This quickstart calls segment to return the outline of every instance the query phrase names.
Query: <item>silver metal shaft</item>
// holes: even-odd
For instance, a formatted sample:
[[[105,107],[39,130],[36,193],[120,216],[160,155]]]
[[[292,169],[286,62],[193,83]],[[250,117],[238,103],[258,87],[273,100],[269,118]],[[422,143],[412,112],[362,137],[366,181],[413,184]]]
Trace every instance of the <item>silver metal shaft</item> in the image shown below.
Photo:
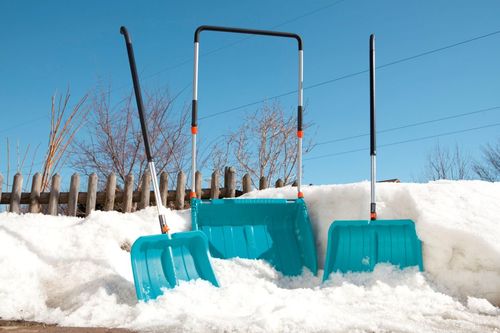
[[[376,183],[376,157],[377,156],[373,155],[371,157],[371,203],[375,203],[376,201],[375,187]]]
[[[303,50],[299,50],[299,61],[298,94],[298,103],[299,107],[303,107]],[[298,193],[301,193],[302,166],[302,138],[298,136],[297,155],[297,187]]]
[[[154,192],[158,214],[159,215],[163,215],[163,204],[162,204],[160,192],[157,180],[157,175],[155,167],[154,162],[148,162],[149,169],[151,174]],[[150,190],[148,189],[142,189],[145,190]]]
[[[195,41],[194,46],[194,66],[193,89],[193,101],[197,101],[198,87],[198,73],[199,51],[199,43]],[[192,186],[191,187],[193,193],[196,192],[195,176],[196,170],[196,156],[197,158],[196,143],[197,135],[193,133],[192,136],[192,161],[191,178],[191,182]]]

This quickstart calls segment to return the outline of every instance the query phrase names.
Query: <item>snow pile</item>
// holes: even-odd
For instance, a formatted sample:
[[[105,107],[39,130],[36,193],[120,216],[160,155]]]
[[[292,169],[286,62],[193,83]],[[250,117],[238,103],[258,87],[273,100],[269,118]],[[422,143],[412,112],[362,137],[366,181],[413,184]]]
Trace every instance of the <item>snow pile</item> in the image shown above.
[[[435,282],[448,289],[453,295],[462,296],[473,295],[490,300],[495,304],[500,305],[500,183],[491,183],[479,181],[440,181],[424,184],[382,183],[377,185],[377,210],[379,219],[395,219],[408,218],[415,221],[417,233],[423,244],[424,266]],[[333,220],[346,220],[369,219],[370,186],[369,182],[343,185],[330,185],[306,187],[302,189],[304,193],[315,231],[318,250],[319,268],[324,262],[328,228]],[[252,193],[254,197],[281,197],[294,198],[297,189],[288,187],[284,190],[269,189]]]
[[[416,222],[417,232],[423,243],[425,274],[411,268],[401,271],[389,265],[378,265],[373,273],[339,275],[334,273],[326,284],[321,283],[321,273],[313,277],[308,271],[296,278],[283,277],[265,262],[241,259],[212,261],[221,286],[217,288],[202,280],[183,283],[154,302],[138,303],[135,297],[129,254],[126,250],[138,236],[159,232],[154,207],[132,214],[94,212],[88,219],[0,213],[0,317],[4,319],[26,319],[75,326],[125,327],[139,330],[183,332],[187,331],[220,332],[242,331],[255,332],[361,332],[384,331],[407,332],[500,332],[500,311],[498,307],[500,301],[500,183],[468,182],[436,182],[428,184],[382,184],[377,188],[379,218],[411,218]],[[303,189],[316,235],[320,266],[324,259],[327,229],[334,219],[368,219],[369,195],[369,182],[355,184],[307,187]],[[190,225],[189,211],[166,213],[173,231],[188,230]],[[296,197],[295,188],[282,188],[250,193],[254,197]]]

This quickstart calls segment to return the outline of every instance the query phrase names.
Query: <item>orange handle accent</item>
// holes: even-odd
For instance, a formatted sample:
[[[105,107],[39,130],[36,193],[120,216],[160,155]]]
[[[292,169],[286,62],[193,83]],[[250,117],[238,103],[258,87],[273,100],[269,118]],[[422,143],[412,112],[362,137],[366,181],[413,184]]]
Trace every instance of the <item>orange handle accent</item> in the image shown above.
[[[196,192],[190,192],[190,198],[192,199],[197,197],[196,194]]]
[[[299,130],[298,132],[297,130],[297,137],[299,138],[303,138],[303,130]]]
[[[198,129],[197,126],[192,126],[191,128],[191,132],[193,135],[198,133]]]
[[[170,228],[166,225],[165,225],[163,226],[162,227],[162,232],[165,234],[169,232]]]
[[[371,220],[376,220],[377,218],[377,213],[371,213],[370,216]]]
[[[298,198],[304,198],[304,196],[303,192],[298,192]]]

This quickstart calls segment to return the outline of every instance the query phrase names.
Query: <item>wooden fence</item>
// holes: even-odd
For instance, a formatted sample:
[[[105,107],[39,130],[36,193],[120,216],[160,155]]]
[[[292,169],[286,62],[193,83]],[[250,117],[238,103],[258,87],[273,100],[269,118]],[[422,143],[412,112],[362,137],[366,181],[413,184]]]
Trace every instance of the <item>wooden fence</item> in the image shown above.
[[[156,204],[154,193],[151,189],[151,175],[146,171],[141,181],[140,189],[149,189],[145,191],[139,190],[134,192],[134,175],[127,175],[123,190],[118,189],[116,185],[116,175],[112,173],[107,177],[104,191],[97,191],[98,179],[95,173],[88,176],[86,192],[80,192],[80,176],[76,173],[71,176],[69,192],[61,192],[61,177],[57,173],[51,178],[50,191],[40,192],[42,177],[38,172],[34,175],[32,181],[31,192],[22,192],[23,176],[18,172],[14,177],[11,192],[2,193],[2,189],[0,185],[0,204],[9,205],[9,211],[16,213],[26,212],[56,215],[61,214],[71,216],[87,216],[91,211],[96,210],[130,212]],[[202,199],[217,198],[228,198],[237,197],[252,190],[251,179],[248,174],[243,175],[241,190],[236,188],[236,170],[229,166],[224,173],[224,187],[219,186],[219,173],[214,171],[211,176],[211,188],[202,188],[202,175],[198,170],[195,177],[197,197]],[[189,197],[190,189],[186,189],[186,175],[182,172],[178,172],[175,190],[168,190],[168,174],[163,171],[160,175],[160,194],[163,205],[173,209],[186,209],[189,205]],[[268,187],[268,180],[263,176],[259,181],[259,189],[264,189]],[[275,184],[276,188],[284,186],[283,181],[279,179]],[[0,173],[0,184],[3,184],[3,177]]]

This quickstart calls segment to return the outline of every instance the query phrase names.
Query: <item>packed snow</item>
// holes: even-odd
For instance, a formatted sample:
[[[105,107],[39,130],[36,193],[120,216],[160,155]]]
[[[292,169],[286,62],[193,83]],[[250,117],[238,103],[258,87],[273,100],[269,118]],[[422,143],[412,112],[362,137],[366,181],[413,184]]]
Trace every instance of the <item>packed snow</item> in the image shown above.
[[[265,262],[245,259],[211,260],[221,286],[217,288],[202,280],[184,282],[155,301],[144,303],[136,300],[128,249],[138,236],[158,233],[156,209],[151,207],[135,213],[93,212],[88,218],[54,217],[35,214],[18,215],[9,213],[0,213],[0,318],[31,320],[70,326],[91,326],[122,327],[142,331],[187,332],[500,332],[500,184],[475,181],[446,182],[440,181],[426,184],[379,184],[377,193],[378,213],[380,219],[409,218],[415,221],[418,235],[423,243],[425,273],[413,268],[402,270],[386,264],[379,264],[372,273],[332,274],[326,283],[322,283],[322,270],[316,277],[307,271],[297,278],[284,277]],[[369,214],[369,182],[351,184],[303,187],[317,242],[319,266],[323,265],[329,225],[336,219],[367,219]],[[166,216],[174,232],[190,229],[190,211],[167,211]],[[253,192],[247,196],[295,198],[296,188],[287,187]]]

